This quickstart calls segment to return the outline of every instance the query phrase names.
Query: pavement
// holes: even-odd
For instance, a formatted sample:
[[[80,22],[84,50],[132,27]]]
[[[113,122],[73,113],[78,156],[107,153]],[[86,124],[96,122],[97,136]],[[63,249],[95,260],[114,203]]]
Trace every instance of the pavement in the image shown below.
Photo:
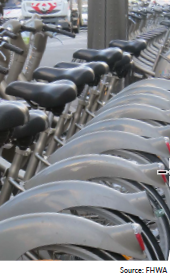
[[[78,34],[76,34],[76,38],[75,39],[60,35],[56,36],[62,41],[62,44],[59,40],[52,38],[48,38],[46,49],[41,62],[39,66],[53,66],[57,63],[62,61],[66,61],[68,62],[72,60],[72,57],[73,53],[81,48],[87,48],[87,31],[83,30]]]

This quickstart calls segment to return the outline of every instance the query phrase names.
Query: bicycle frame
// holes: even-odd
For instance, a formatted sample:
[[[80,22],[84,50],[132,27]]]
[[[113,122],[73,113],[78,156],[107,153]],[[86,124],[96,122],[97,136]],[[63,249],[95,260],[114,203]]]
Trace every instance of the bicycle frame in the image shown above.
[[[24,81],[30,81],[32,78],[32,74],[35,68],[39,65],[40,61],[45,49],[47,37],[42,31],[43,26],[42,22],[36,14],[31,19],[26,21],[24,24],[26,26],[30,26],[37,30],[35,34],[30,33],[30,42],[28,46],[25,44],[23,39],[21,35],[21,23],[16,20],[10,20],[3,25],[5,29],[6,28],[10,29],[14,33],[18,35],[16,39],[11,40],[12,44],[24,50],[24,55],[19,55],[14,53],[10,63],[10,68],[9,73],[1,83],[0,89],[2,98],[9,100],[15,98],[10,96],[6,95],[5,91],[8,84],[18,79]],[[3,50],[4,55],[7,55],[8,61],[9,59],[10,53]],[[38,42],[41,41],[41,45],[40,42]],[[44,40],[44,45],[43,43]]]

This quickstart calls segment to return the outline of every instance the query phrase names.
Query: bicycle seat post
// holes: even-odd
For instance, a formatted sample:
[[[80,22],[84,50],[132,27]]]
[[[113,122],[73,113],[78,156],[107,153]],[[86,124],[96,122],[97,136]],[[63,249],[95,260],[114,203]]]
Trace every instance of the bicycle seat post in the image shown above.
[[[0,206],[2,205],[9,200],[13,190],[13,185],[11,181],[12,180],[16,180],[18,176],[19,171],[21,168],[23,161],[24,157],[29,156],[31,152],[31,151],[29,148],[25,150],[22,150],[18,147],[16,147],[14,156],[13,161],[9,169],[7,170],[4,183],[1,191],[0,198]]]

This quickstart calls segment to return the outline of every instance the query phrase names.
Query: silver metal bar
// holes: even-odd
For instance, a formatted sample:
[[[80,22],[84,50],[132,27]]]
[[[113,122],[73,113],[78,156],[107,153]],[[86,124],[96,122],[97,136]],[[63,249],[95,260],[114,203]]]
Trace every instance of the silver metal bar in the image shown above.
[[[18,151],[18,153],[16,150],[13,161],[8,171],[7,172],[7,176],[6,176],[4,184],[1,191],[0,198],[0,206],[4,204],[5,202],[9,200],[12,193],[12,189],[13,187],[10,182],[9,179],[11,176],[14,180],[17,179],[19,170],[20,170],[23,161],[23,157],[22,152]],[[16,149],[17,151],[17,149],[19,150],[17,147]]]
[[[9,177],[9,182],[15,187],[19,190],[23,192],[25,191],[24,187],[20,185],[11,177]]]
[[[46,165],[49,166],[51,165],[49,162],[37,153],[34,155],[42,162]]]

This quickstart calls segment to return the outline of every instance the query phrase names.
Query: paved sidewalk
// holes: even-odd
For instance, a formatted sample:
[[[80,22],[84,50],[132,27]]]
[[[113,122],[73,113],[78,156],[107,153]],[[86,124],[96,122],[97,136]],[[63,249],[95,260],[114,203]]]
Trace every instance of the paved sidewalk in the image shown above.
[[[68,61],[68,62],[72,60],[72,57],[73,53],[81,48],[87,48],[87,31],[82,31],[78,34],[77,34],[75,39],[59,35],[58,38],[62,40],[63,44],[57,40],[55,39],[48,39],[47,46],[43,57],[41,62],[40,66],[53,66],[57,63],[63,61]]]

